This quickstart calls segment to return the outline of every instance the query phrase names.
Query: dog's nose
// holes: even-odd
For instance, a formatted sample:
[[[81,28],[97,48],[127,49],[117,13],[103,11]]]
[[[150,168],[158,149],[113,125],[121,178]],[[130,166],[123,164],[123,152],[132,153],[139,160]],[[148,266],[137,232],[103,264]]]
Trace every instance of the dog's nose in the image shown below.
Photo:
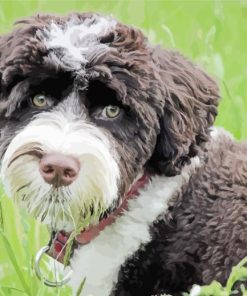
[[[47,154],[42,157],[39,165],[40,173],[45,181],[50,184],[56,186],[54,187],[66,186],[70,185],[77,177],[80,169],[80,165],[78,160],[70,156],[59,154],[53,153],[55,154]]]

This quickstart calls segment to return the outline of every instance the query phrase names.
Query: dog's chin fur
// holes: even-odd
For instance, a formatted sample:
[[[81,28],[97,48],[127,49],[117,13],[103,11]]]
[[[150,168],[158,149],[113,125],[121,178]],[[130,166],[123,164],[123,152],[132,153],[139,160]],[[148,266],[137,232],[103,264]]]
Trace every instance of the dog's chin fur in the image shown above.
[[[83,292],[97,296],[130,296],[169,293],[177,296],[191,288],[193,284],[209,284],[214,278],[224,284],[233,265],[247,255],[246,247],[247,243],[246,228],[247,174],[246,143],[236,143],[233,138],[221,130],[212,130],[219,100],[219,91],[216,82],[203,71],[178,53],[152,46],[140,30],[121,24],[112,18],[90,13],[74,14],[64,17],[40,15],[18,22],[19,26],[14,31],[0,38],[0,97],[0,136],[1,176],[6,193],[36,218],[46,224],[53,230],[71,230],[97,223],[101,217],[115,210],[138,178],[144,174],[149,175],[150,182],[128,201],[128,207],[114,223],[106,227],[91,242],[75,251],[70,263],[74,271],[71,281],[75,291],[85,276],[86,282]],[[70,156],[80,164],[78,176],[70,185],[56,188],[46,183],[40,173],[40,160],[49,153]],[[38,108],[31,100],[38,94],[45,95],[47,105]],[[119,111],[115,117],[106,113],[108,106],[117,106]]]

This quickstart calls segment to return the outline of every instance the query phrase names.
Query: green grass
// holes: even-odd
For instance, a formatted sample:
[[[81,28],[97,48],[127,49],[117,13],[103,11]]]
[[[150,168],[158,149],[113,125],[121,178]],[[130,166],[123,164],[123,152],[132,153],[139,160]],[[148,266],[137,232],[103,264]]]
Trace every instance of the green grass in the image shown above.
[[[247,1],[132,1],[128,0],[120,1],[92,1],[28,0],[5,1],[0,0],[0,32],[3,33],[11,30],[13,21],[38,12],[48,12],[62,14],[72,11],[100,11],[104,13],[111,13],[123,22],[137,26],[143,29],[153,43],[159,43],[166,47],[177,49],[198,63],[217,79],[221,87],[222,99],[216,125],[223,126],[230,131],[239,139],[247,139],[247,87],[246,83],[247,69],[247,44],[246,40],[247,32]],[[32,269],[33,258],[38,249],[47,243],[49,236],[45,227],[38,224],[24,213],[16,209],[10,200],[4,197],[2,192],[0,222],[1,226],[0,235],[0,295],[71,295],[67,288],[52,289],[46,287],[36,279]],[[230,294],[216,283],[212,286],[204,288],[204,295],[224,296]],[[218,292],[211,292],[218,287]],[[237,273],[237,278],[241,275]]]
[[[232,271],[225,286],[223,286],[219,283],[217,281],[213,281],[210,285],[202,287],[200,292],[200,296],[232,296],[236,295],[239,291],[233,286],[236,282],[240,283],[240,290],[242,294],[242,296],[247,296],[247,291],[243,285],[243,281],[247,279],[247,268],[246,266],[247,262],[247,258],[244,258],[237,266],[233,267]],[[184,293],[184,296],[190,296],[186,293]]]

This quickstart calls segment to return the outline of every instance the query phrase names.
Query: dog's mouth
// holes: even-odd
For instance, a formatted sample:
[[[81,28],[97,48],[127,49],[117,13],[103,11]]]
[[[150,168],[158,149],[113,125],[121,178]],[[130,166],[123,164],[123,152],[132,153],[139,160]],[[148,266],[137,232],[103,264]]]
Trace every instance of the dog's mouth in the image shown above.
[[[20,180],[20,185],[18,184],[15,189],[11,183],[12,194],[9,194],[19,207],[23,208],[37,220],[47,225],[51,231],[56,231],[60,230],[71,231],[80,229],[93,227],[110,216],[115,207],[116,202],[115,200],[111,206],[107,206],[103,198],[101,191],[98,184],[91,184],[85,191],[85,195],[81,186],[61,187],[49,186],[43,183],[35,182],[27,180]]]
[[[92,220],[87,226],[73,232],[67,232],[63,230],[56,232],[55,231],[52,233],[52,237],[50,241],[50,247],[48,251],[48,254],[55,259],[64,264],[67,265],[70,258],[73,252],[74,248],[90,243],[94,239],[108,226],[114,223],[117,219],[121,217],[124,212],[128,210],[130,200],[135,198],[139,194],[139,190],[145,186],[149,180],[149,176],[147,174],[143,174],[142,176],[135,181],[128,192],[119,204],[114,210],[106,212],[102,215],[97,223],[92,223]]]

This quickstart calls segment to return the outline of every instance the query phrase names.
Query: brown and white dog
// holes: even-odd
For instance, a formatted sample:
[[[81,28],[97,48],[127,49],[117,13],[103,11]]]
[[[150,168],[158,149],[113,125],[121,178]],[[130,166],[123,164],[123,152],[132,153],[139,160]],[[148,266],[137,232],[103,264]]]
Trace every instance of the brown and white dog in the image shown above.
[[[112,18],[90,13],[73,13],[66,17],[40,15],[18,22],[18,28],[0,39],[1,115],[0,119],[1,137],[0,145],[1,157],[1,176],[7,195],[36,218],[49,226],[55,237],[51,247],[54,253],[62,253],[63,245],[71,231],[83,226],[81,233],[75,239],[77,247],[70,259],[70,265],[74,272],[70,283],[75,291],[85,277],[83,295],[106,296],[150,295],[166,293],[177,295],[189,290],[193,284],[209,284],[214,278],[224,284],[233,266],[247,255],[247,143],[235,143],[231,136],[222,130],[212,128],[217,111],[219,92],[215,81],[200,69],[178,53],[150,45],[140,30],[121,24]]]

